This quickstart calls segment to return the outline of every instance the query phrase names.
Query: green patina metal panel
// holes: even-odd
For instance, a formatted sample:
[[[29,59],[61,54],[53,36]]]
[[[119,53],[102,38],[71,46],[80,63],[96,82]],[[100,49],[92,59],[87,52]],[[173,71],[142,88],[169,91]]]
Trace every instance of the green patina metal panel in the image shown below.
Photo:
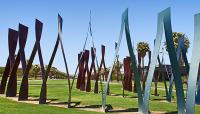
[[[186,114],[194,114],[195,112],[195,104],[196,88],[196,84],[198,73],[200,59],[200,55],[197,51],[198,47],[199,49],[200,41],[200,14],[196,14],[194,20],[194,43],[192,53],[190,68],[188,82],[187,96],[186,103]]]
[[[137,67],[136,58],[134,54],[133,47],[131,41],[130,33],[129,29],[128,16],[128,9],[126,9],[124,13],[122,15],[120,35],[119,36],[117,48],[116,48],[113,61],[113,64],[111,68],[109,73],[108,78],[104,92],[106,92],[103,95],[102,107],[105,112],[106,100],[107,90],[108,90],[110,79],[112,74],[112,70],[117,57],[117,56],[121,42],[123,33],[124,28],[125,29],[126,39],[128,47],[129,53],[131,57],[132,64],[131,68],[132,67],[134,71],[135,81],[136,79],[136,84],[138,95],[139,112],[143,113],[142,112],[143,100],[142,94],[140,81],[140,77]]]
[[[179,114],[183,114],[185,113],[184,108],[185,110],[185,106],[184,97],[183,88],[180,71],[177,59],[175,50],[173,44],[172,29],[171,25],[170,12],[170,8],[168,8],[158,14],[157,31],[156,40],[151,62],[148,74],[145,90],[144,95],[143,108],[143,112],[144,114],[148,114],[149,107],[149,103],[151,86],[152,81],[156,63],[157,61],[157,57],[159,53],[162,38],[163,28],[164,28],[166,40],[168,50],[169,54],[170,62],[171,62],[172,70],[174,77],[176,90],[177,102],[178,108],[178,112]]]

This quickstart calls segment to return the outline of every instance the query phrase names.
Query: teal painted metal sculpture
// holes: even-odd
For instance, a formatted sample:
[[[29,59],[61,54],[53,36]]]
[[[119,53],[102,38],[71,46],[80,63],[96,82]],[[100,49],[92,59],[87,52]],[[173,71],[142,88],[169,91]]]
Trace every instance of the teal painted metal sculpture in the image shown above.
[[[131,41],[129,29],[128,20],[128,9],[123,13],[122,17],[122,21],[119,39],[117,48],[115,52],[113,64],[116,60],[116,56],[119,50],[120,45],[124,27],[125,29],[126,39],[132,63],[132,67],[134,71],[136,85],[138,93],[138,102],[139,112],[141,113],[148,114],[149,112],[149,102],[151,86],[154,74],[154,72],[159,53],[160,48],[162,39],[163,29],[164,27],[164,30],[166,38],[166,42],[169,54],[170,62],[171,62],[172,72],[174,76],[175,85],[176,89],[177,102],[178,112],[180,114],[184,114],[185,112],[185,102],[184,97],[183,86],[181,78],[181,74],[178,62],[178,58],[179,59],[181,54],[182,54],[184,61],[186,65],[187,73],[189,70],[189,66],[186,55],[186,50],[184,46],[183,45],[183,41],[180,40],[179,43],[178,52],[176,53],[175,49],[173,46],[173,42],[172,31],[170,15],[170,8],[167,8],[158,15],[157,35],[156,38],[155,45],[153,53],[149,70],[147,78],[146,87],[145,85],[144,97],[141,90],[140,77],[137,66],[136,65],[136,61],[135,56],[133,52],[133,47]],[[112,66],[109,73],[108,78],[104,92],[102,100],[102,107],[105,112],[106,109],[106,94],[110,80],[112,73],[113,66]]]
[[[192,54],[190,68],[188,82],[187,96],[186,99],[186,114],[194,114],[195,112],[195,103],[196,89],[196,85],[198,73],[200,59],[200,55],[197,51],[198,47],[199,49],[200,41],[200,14],[196,14],[194,17],[194,41],[193,41],[194,43],[192,51]]]
[[[169,54],[170,61],[171,63],[172,71],[174,75],[175,85],[176,89],[177,103],[178,109],[178,113],[183,114],[184,114],[185,104],[184,98],[183,87],[181,77],[181,75],[177,59],[175,49],[173,45],[172,31],[170,15],[170,8],[168,8],[158,14],[157,31],[156,40],[151,62],[150,67],[148,74],[145,90],[144,95],[144,103],[143,112],[144,114],[148,114],[149,108],[149,101],[151,86],[152,81],[156,63],[157,61],[157,57],[159,53],[162,38],[163,28],[164,28],[166,39],[167,46]]]
[[[129,53],[131,58],[131,62],[132,62],[131,66],[134,72],[134,76],[136,84],[138,94],[138,98],[139,112],[141,112],[142,114],[143,99],[141,87],[140,81],[140,77],[139,72],[137,67],[136,58],[133,51],[133,47],[131,41],[130,33],[129,29],[128,16],[128,9],[126,9],[124,13],[122,15],[121,26],[119,38],[117,43],[117,47],[115,51],[114,58],[112,63],[113,63],[110,70],[108,75],[108,79],[106,85],[103,96],[102,97],[102,108],[104,112],[106,109],[106,98],[107,92],[109,85],[110,79],[112,74],[112,70],[117,57],[120,45],[121,44],[122,36],[122,35],[125,28],[126,39],[128,47]]]

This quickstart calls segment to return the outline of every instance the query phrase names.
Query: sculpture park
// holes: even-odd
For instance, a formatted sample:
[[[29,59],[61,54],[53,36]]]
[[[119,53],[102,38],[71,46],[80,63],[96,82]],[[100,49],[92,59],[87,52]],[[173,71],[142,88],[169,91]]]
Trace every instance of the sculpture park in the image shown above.
[[[0,114],[76,114],[78,113],[91,114],[112,113],[117,114],[200,114],[200,74],[199,70],[200,56],[199,52],[200,46],[200,8],[197,1],[186,2],[172,1],[163,3],[160,1],[113,1],[79,1],[42,1],[41,3],[38,0],[29,2],[25,1],[15,2],[4,2],[1,9],[7,9],[1,14],[3,19],[0,40],[0,79]],[[145,39],[138,37],[138,34],[149,38]],[[22,5],[19,7],[15,6]]]

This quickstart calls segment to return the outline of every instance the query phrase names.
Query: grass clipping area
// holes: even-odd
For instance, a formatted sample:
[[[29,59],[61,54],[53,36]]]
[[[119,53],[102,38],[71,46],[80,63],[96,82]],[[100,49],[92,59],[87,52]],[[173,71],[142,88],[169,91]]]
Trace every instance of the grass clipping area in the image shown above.
[[[72,91],[72,105],[75,105],[75,108],[67,108],[67,103],[68,93],[67,80],[48,80],[47,92],[48,104],[42,105],[37,105],[41,86],[41,80],[29,80],[29,96],[30,96],[28,101],[16,102],[18,97],[10,98],[6,98],[2,96],[0,98],[0,114],[65,114],[77,114],[75,113],[92,114],[101,113],[101,94],[94,94],[93,91],[94,87],[94,83],[92,80],[92,92],[89,93],[77,90],[76,87],[76,82]],[[138,108],[137,99],[137,93],[125,91],[125,96],[123,99],[122,88],[122,84],[120,83],[112,82],[110,85],[110,90],[111,94],[107,98],[107,104],[113,109],[107,113],[111,113],[130,114],[137,113],[137,106]],[[175,92],[173,92],[173,101],[170,103],[166,101],[164,85],[161,81],[158,85],[158,92],[159,96],[153,96],[154,90],[154,84],[152,84],[152,93],[150,103],[150,111],[153,113],[167,113],[172,114],[177,113]],[[196,114],[200,114],[200,106],[196,106]],[[17,84],[20,85],[20,79]],[[19,85],[18,90],[19,92]],[[99,90],[100,92],[100,85]]]

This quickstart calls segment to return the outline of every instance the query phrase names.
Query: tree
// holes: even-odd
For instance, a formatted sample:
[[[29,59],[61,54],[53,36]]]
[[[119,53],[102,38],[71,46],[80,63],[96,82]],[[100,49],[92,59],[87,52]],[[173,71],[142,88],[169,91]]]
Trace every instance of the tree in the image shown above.
[[[178,44],[179,37],[180,38],[184,38],[184,44],[186,48],[187,51],[188,49],[190,45],[190,44],[189,40],[187,36],[181,32],[173,32],[173,36],[174,46],[177,52]]]
[[[143,83],[143,91],[145,87],[145,82],[146,80],[144,74],[144,58],[146,55],[146,53],[150,51],[149,44],[146,42],[139,42],[137,45],[137,50],[139,58],[138,56],[139,60],[138,61],[139,64],[138,65],[140,69],[141,73],[141,75]],[[142,61],[142,65],[141,67],[141,63]]]
[[[58,69],[55,67],[51,67],[50,74],[51,72],[51,76],[56,76],[53,78],[59,78],[57,77],[58,75]]]
[[[113,68],[112,76],[115,76],[118,83],[120,79],[119,78],[120,74],[122,76],[120,70],[121,69],[123,65],[120,61],[116,61]],[[122,81],[122,77],[121,78]]]
[[[40,71],[40,66],[36,64],[36,65],[33,66],[33,70],[35,79],[37,79],[37,76]]]
[[[175,50],[177,53],[178,49],[177,51],[178,47],[178,43],[180,38],[184,38],[184,45],[186,49],[186,52],[188,52],[188,48],[190,47],[190,42],[187,36],[188,35],[183,34],[185,33],[179,32],[173,32],[173,38]],[[181,51],[180,59],[178,61],[180,66],[184,66],[185,65],[184,62],[182,54],[182,53]],[[166,43],[165,41],[165,46],[167,52],[167,48]],[[187,80],[187,78],[184,79]]]

